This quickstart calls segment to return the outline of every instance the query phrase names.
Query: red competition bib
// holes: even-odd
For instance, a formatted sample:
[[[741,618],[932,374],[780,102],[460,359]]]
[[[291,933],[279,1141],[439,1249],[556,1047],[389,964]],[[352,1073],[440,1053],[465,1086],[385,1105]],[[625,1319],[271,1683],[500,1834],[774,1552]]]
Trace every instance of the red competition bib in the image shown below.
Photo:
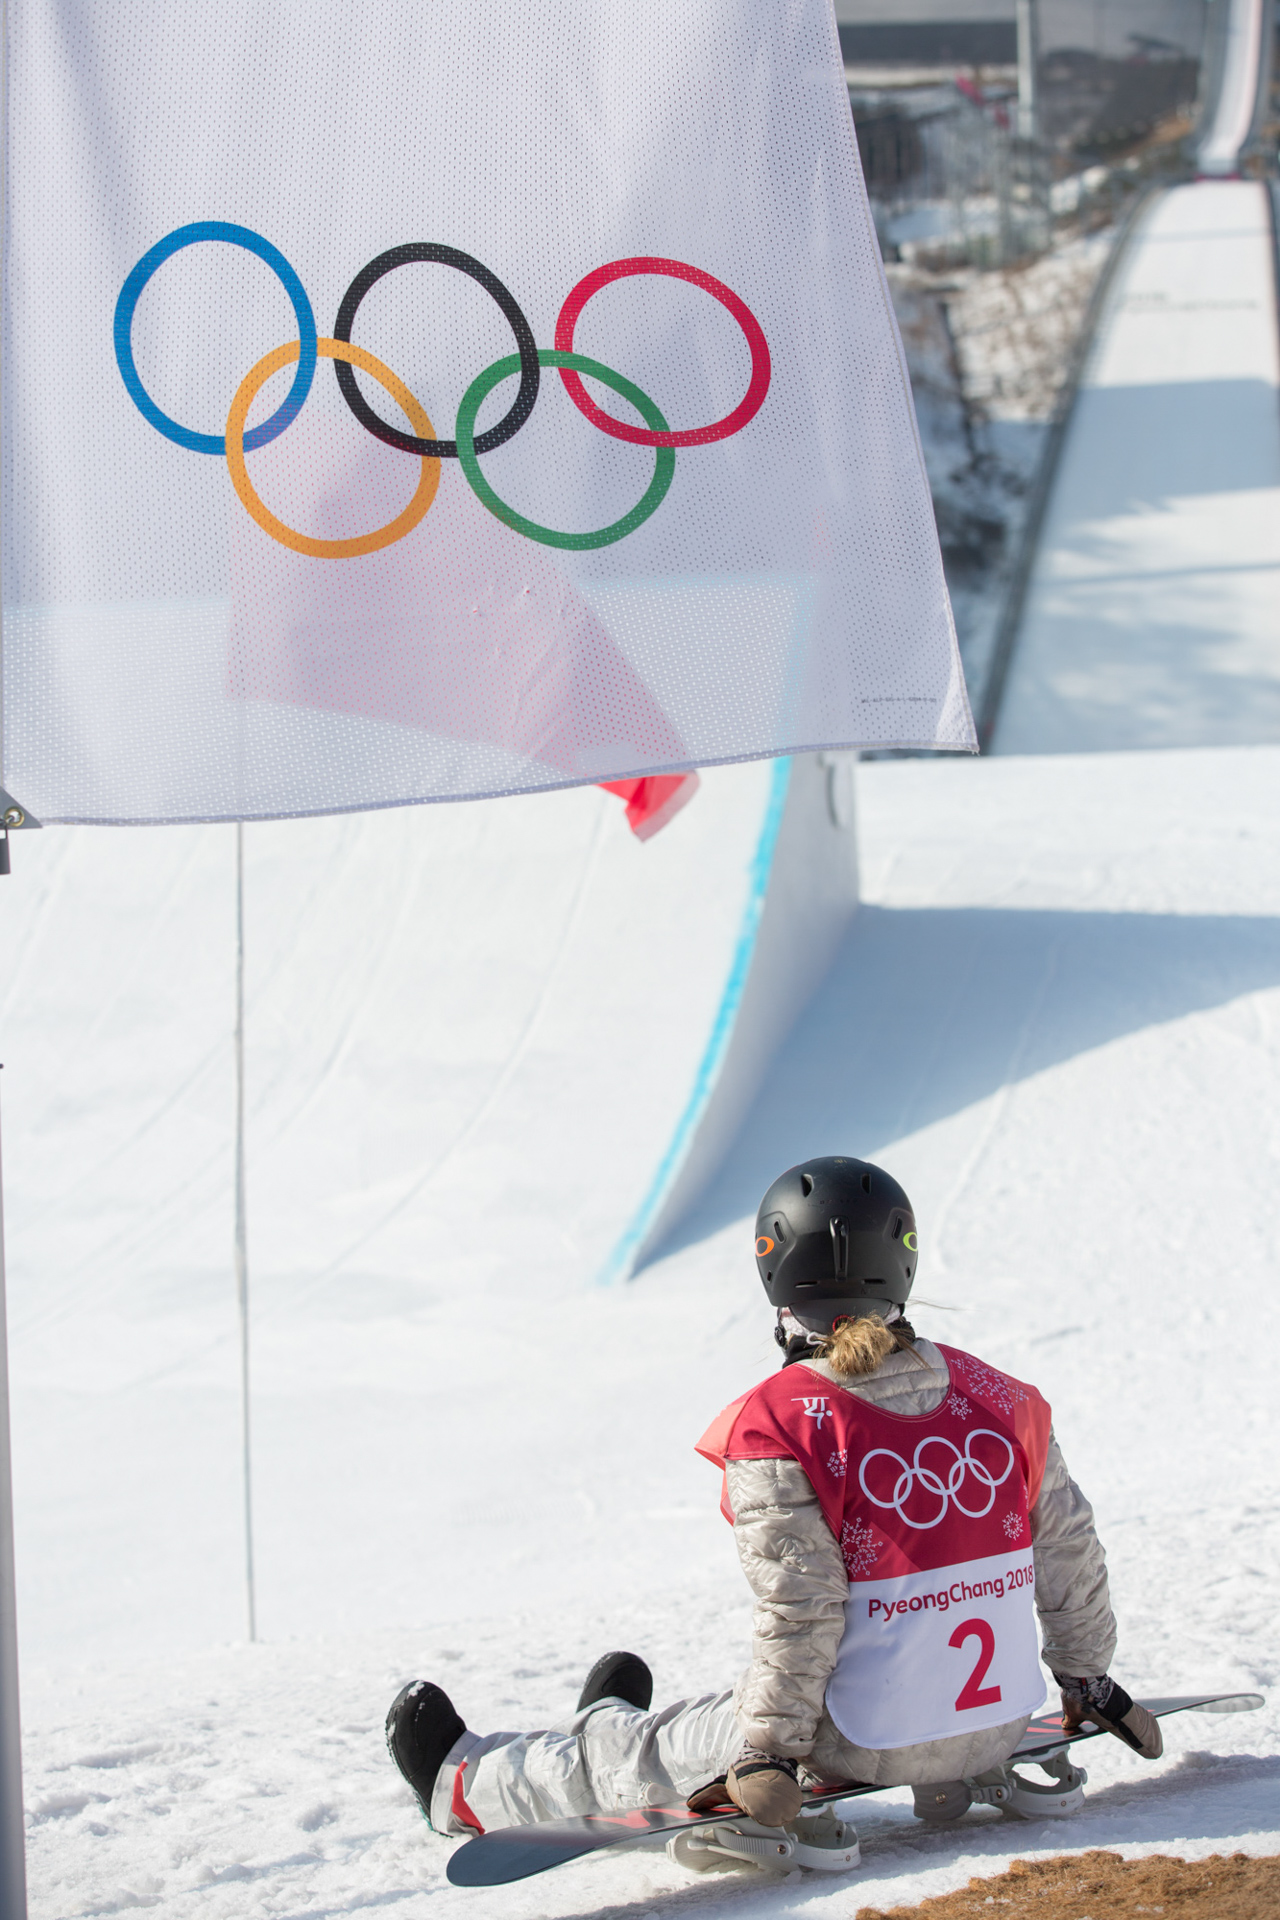
[[[790,1457],[803,1466],[842,1551],[850,1582],[844,1633],[825,1703],[843,1736],[869,1750],[906,1746],[1001,1724],[1034,1712],[1046,1697],[1034,1613],[1030,1518],[1043,1474],[1051,1423],[1050,1409],[1037,1391],[960,1350],[939,1347],[950,1374],[950,1393],[932,1413],[909,1417],[890,1414],[798,1363],[781,1370],[724,1410],[698,1444],[698,1451],[722,1467],[727,1460]]]

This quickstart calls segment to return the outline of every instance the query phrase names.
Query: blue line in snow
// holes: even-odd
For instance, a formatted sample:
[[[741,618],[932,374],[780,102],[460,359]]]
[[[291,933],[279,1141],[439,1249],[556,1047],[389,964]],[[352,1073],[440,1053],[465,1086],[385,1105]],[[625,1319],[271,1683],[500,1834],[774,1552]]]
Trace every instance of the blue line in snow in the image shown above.
[[[612,1252],[599,1278],[602,1285],[629,1276],[631,1263],[665,1201],[708,1104],[727,1051],[753,957],[787,793],[791,763],[789,757],[774,760],[767,803],[749,874],[748,893],[728,975],[688,1100],[642,1202]]]

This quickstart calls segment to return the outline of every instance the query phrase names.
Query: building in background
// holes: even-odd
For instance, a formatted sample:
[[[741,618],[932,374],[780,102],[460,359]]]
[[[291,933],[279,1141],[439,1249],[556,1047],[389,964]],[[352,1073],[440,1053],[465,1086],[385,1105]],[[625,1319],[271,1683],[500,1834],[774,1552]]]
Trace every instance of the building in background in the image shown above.
[[[943,78],[959,67],[1016,69],[1018,57],[1017,0],[836,0],[835,10],[845,62],[855,83],[863,68],[896,69]],[[1199,61],[1212,0],[1033,0],[1041,56],[1066,47],[1099,59],[1119,63],[1175,57]]]
[[[836,0],[836,15],[842,50],[851,86],[868,81],[901,85],[951,79],[957,69],[1001,69],[1008,78],[1016,73],[1017,47],[1015,0]]]
[[[1191,125],[1200,86],[1213,0],[836,0],[837,22],[867,184],[887,258],[927,256],[972,265],[1003,265],[1041,253],[1051,241],[1055,219],[1111,220],[1134,184],[1178,154]]]

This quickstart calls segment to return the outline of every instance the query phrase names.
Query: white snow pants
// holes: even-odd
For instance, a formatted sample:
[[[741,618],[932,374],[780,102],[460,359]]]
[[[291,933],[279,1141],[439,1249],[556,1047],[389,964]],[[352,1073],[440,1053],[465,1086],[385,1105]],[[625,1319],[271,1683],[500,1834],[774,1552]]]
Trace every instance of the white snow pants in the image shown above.
[[[680,1804],[692,1792],[728,1769],[743,1740],[731,1693],[726,1690],[649,1713],[609,1698],[573,1715],[560,1728],[531,1733],[462,1734],[442,1766],[432,1798],[430,1823],[440,1834],[496,1828],[647,1805]]]

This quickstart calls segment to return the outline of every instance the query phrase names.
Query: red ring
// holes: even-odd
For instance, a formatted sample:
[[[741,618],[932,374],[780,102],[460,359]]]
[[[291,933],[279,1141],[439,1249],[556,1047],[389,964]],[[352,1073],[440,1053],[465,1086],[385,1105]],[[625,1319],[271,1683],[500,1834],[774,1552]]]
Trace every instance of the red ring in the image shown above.
[[[614,280],[638,274],[660,274],[689,282],[711,294],[725,306],[741,326],[750,348],[752,368],[748,391],[738,406],[721,420],[703,428],[663,432],[622,422],[600,409],[590,397],[578,373],[562,368],[559,374],[573,402],[594,425],[614,437],[646,447],[681,447],[711,443],[735,434],[753,418],[766,397],[771,377],[771,362],[766,337],[750,309],[730,288],[704,271],[682,262],[656,257],[636,257],[612,262],[591,272],[577,284],[563,304],[555,329],[555,349],[571,353],[577,319],[589,298]]]

